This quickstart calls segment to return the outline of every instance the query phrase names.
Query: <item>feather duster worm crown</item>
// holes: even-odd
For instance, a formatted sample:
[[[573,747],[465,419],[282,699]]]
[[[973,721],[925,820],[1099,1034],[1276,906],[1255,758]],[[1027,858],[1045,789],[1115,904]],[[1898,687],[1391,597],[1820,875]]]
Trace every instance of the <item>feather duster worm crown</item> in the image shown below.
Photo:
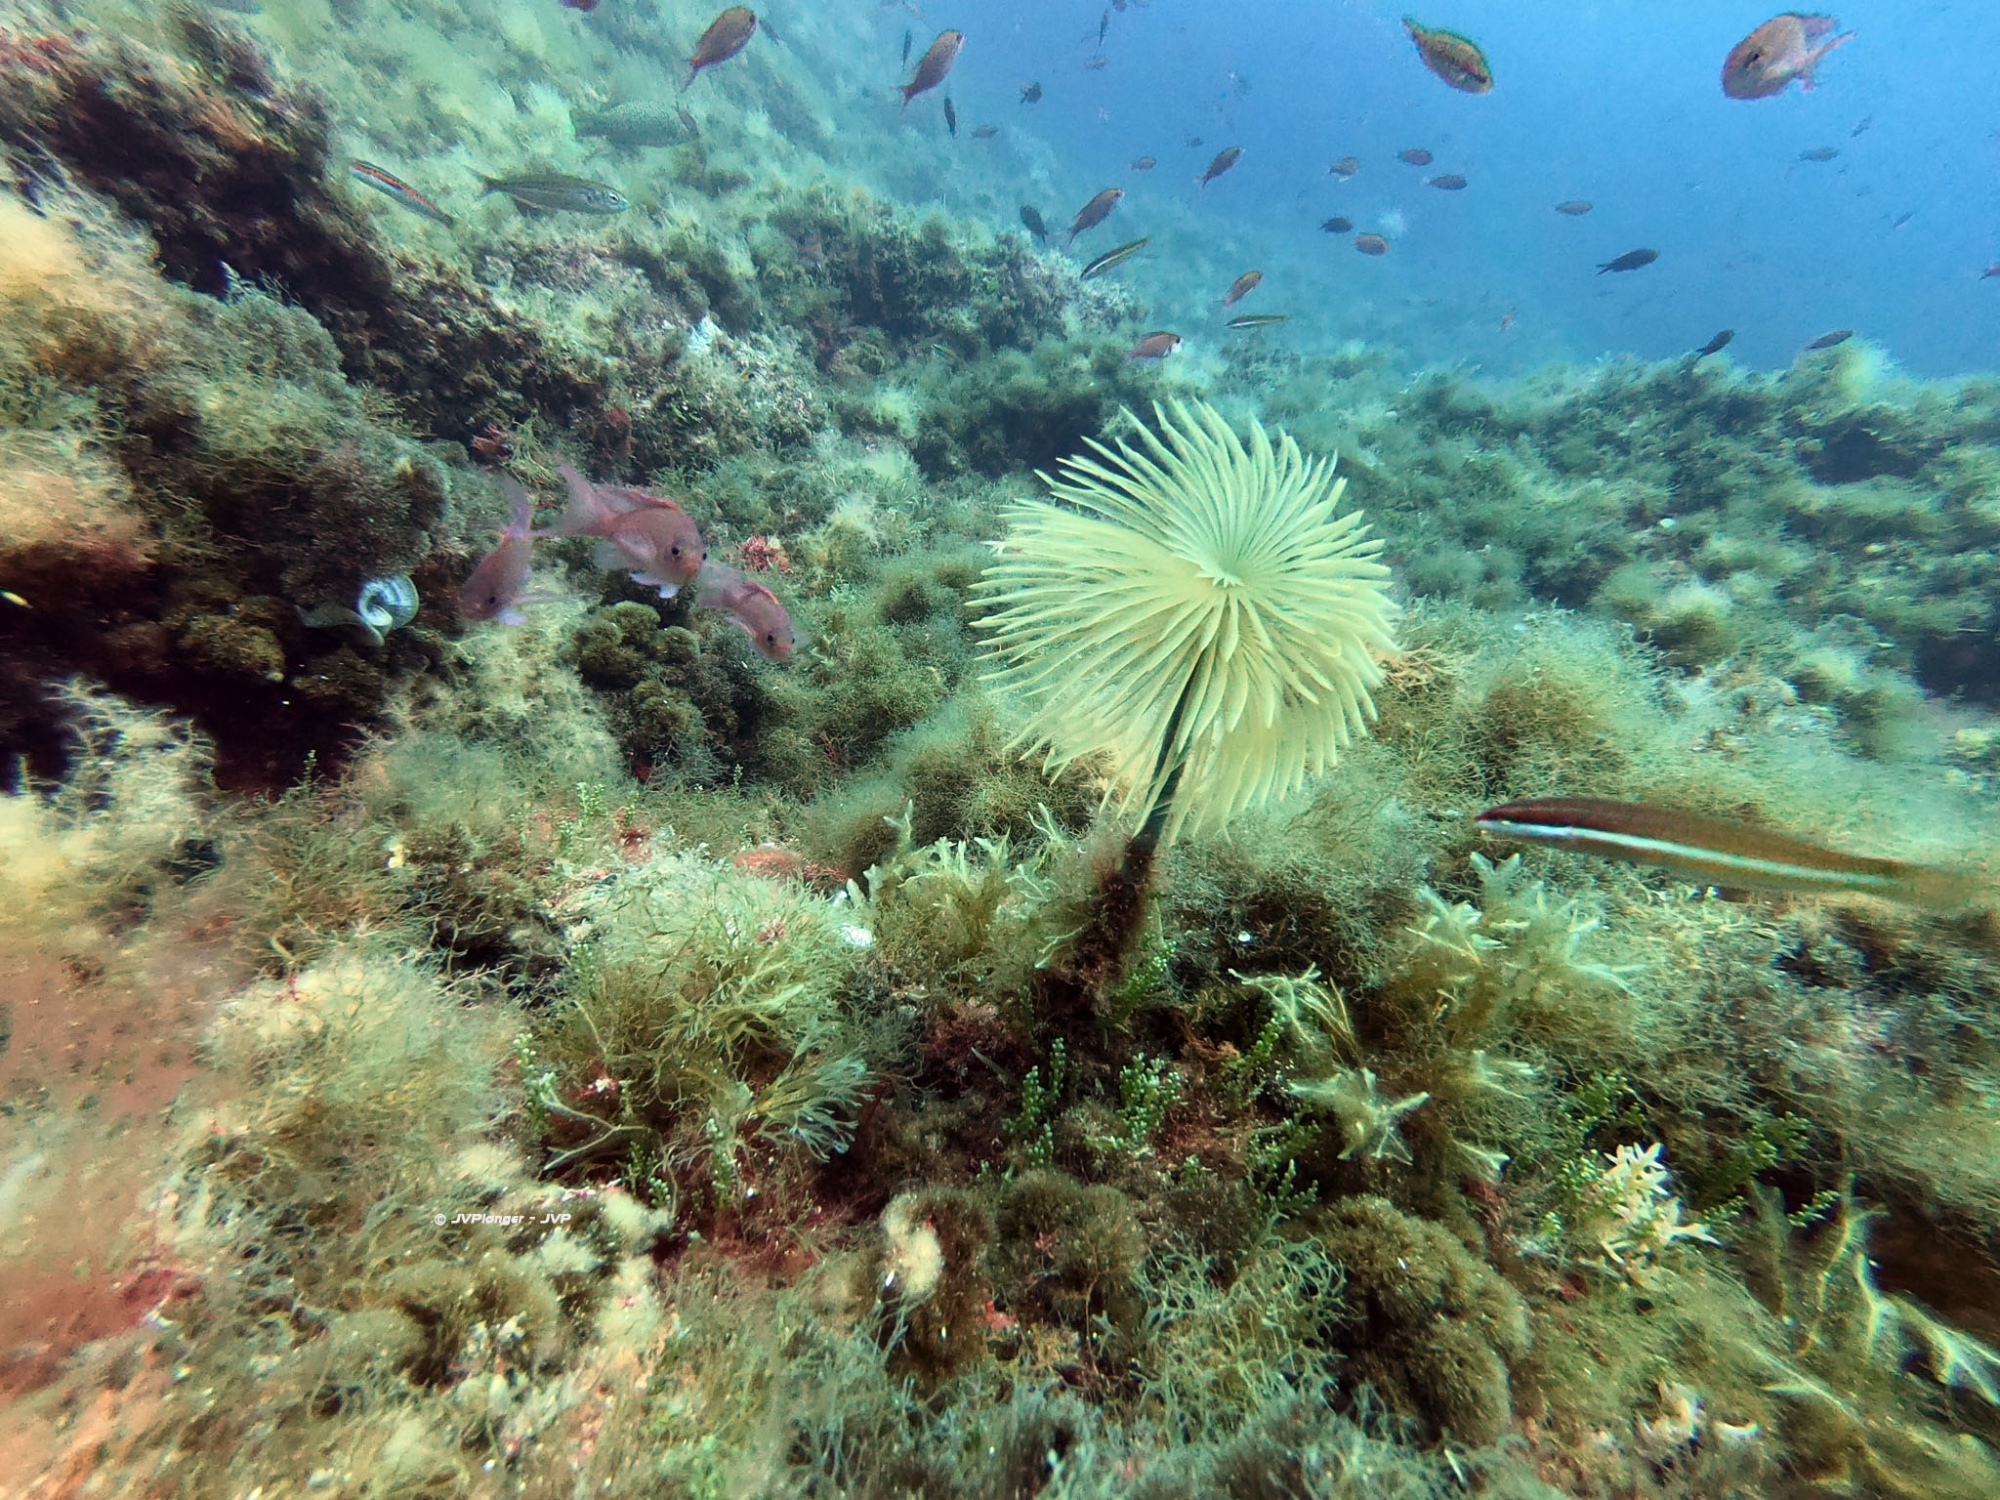
[[[1144,820],[1169,797],[1165,836],[1222,824],[1251,806],[1283,796],[1322,769],[1375,717],[1370,694],[1382,677],[1375,655],[1393,650],[1387,569],[1358,512],[1335,514],[1344,485],[1329,459],[1306,460],[1294,440],[1251,421],[1247,447],[1211,406],[1155,406],[1158,434],[1133,419],[1139,439],[1065,459],[1058,479],[1042,474],[1054,503],[1022,499],[1008,513],[1009,530],[975,592],[987,612],[989,681],[1022,694],[1033,711],[1017,742],[1044,747],[1052,769],[1095,754],[1109,758],[1130,810]]]

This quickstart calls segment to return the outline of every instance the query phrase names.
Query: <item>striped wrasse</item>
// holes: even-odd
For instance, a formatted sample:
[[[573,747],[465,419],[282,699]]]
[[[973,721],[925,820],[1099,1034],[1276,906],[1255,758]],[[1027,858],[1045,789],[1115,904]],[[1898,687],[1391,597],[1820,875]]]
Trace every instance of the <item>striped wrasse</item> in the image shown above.
[[[1664,868],[1704,885],[1790,894],[1867,894],[1915,906],[1948,911],[1969,904],[1979,887],[1972,877],[1958,872],[1891,859],[1847,854],[1763,829],[1710,816],[1632,803],[1586,798],[1549,798],[1515,802],[1489,808],[1476,816],[1477,827],[1494,836]]]
[[[377,165],[364,161],[357,160],[350,163],[349,171],[352,176],[391,197],[410,210],[434,221],[448,225],[454,223],[453,218],[409,185]]]

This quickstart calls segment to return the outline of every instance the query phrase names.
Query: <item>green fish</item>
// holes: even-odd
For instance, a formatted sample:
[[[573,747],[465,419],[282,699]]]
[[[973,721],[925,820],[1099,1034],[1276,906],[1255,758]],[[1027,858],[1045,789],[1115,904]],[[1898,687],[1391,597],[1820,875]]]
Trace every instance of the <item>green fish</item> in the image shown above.
[[[1111,269],[1145,249],[1150,243],[1150,237],[1142,237],[1109,250],[1086,264],[1079,273],[1079,280],[1091,279]]]
[[[541,212],[571,212],[602,215],[622,213],[630,206],[622,195],[608,186],[585,179],[561,173],[529,173],[505,178],[483,178],[483,192],[503,192],[520,207]]]
[[[1247,314],[1234,317],[1226,321],[1225,328],[1233,330],[1239,330],[1265,328],[1282,324],[1288,320],[1288,315],[1280,314]]]

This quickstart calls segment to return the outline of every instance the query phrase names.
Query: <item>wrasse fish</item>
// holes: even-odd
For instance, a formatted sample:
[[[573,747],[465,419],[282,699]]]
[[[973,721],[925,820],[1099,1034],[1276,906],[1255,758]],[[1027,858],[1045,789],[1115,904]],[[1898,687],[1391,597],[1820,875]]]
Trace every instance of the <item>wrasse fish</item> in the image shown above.
[[[1198,187],[1204,187],[1211,181],[1232,169],[1243,155],[1243,149],[1239,146],[1231,146],[1217,153],[1199,180]]]
[[[1599,274],[1610,272],[1627,272],[1647,266],[1657,260],[1659,253],[1652,248],[1640,248],[1625,253],[1601,264],[1598,269]]]
[[[1478,45],[1462,35],[1447,30],[1422,26],[1411,17],[1403,16],[1402,22],[1426,67],[1436,76],[1456,90],[1473,94],[1488,94],[1494,86],[1494,78],[1487,60]]]
[[[1729,52],[1722,67],[1721,86],[1725,96],[1735,99],[1755,99],[1778,95],[1796,79],[1805,91],[1814,87],[1814,71],[1825,55],[1852,37],[1852,32],[1831,35],[1837,23],[1829,16],[1787,12],[1760,24]]]
[[[1074,239],[1080,234],[1102,223],[1117,205],[1124,195],[1124,189],[1108,188],[1096,194],[1076,215],[1069,232],[1069,243],[1073,244]]]
[[[1083,267],[1079,274],[1079,280],[1091,279],[1111,269],[1145,249],[1150,243],[1150,235],[1121,245],[1098,256]]]
[[[606,185],[566,174],[554,173],[531,173],[502,178],[483,178],[484,193],[504,193],[520,207],[541,212],[573,212],[604,215],[626,212],[629,203],[621,194]]]
[[[1845,854],[1753,826],[1704,815],[1623,802],[1585,798],[1547,798],[1508,803],[1480,812],[1474,822],[1486,834],[1664,868],[1706,885],[1781,893],[1869,894],[1915,906],[1949,910],[1967,904],[1975,892],[1974,880],[1961,873],[1890,859]]]
[[[1169,331],[1157,331],[1146,335],[1128,354],[1128,359],[1156,361],[1164,359],[1178,350],[1183,342],[1181,336]]]
[[[1260,284],[1263,279],[1262,270],[1252,270],[1241,275],[1233,282],[1221,302],[1224,307],[1232,306]]]
[[[951,97],[947,94],[943,101],[943,114],[950,136],[955,139],[957,135],[957,114]]]
[[[1693,352],[1691,358],[1697,360],[1718,353],[1732,341],[1735,335],[1733,329],[1725,328],[1712,337],[1709,341]]]
[[[1020,210],[1020,218],[1022,223],[1034,236],[1038,242],[1045,242],[1049,232],[1043,219],[1038,210],[1030,205],[1021,205]]]
[[[719,13],[699,38],[693,55],[688,59],[690,71],[682,90],[691,85],[703,70],[734,57],[743,50],[758,29],[758,19],[748,7],[731,6]]]
[[[349,171],[356,179],[384,193],[415,213],[439,223],[451,226],[454,218],[407,184],[375,164],[358,160],[350,163]]]
[[[1231,330],[1257,329],[1276,326],[1284,323],[1289,319],[1287,314],[1245,314],[1228,319],[1224,326]]]
[[[961,30],[941,31],[919,60],[911,81],[901,87],[903,108],[919,94],[936,87],[950,71],[963,48],[965,37]]]

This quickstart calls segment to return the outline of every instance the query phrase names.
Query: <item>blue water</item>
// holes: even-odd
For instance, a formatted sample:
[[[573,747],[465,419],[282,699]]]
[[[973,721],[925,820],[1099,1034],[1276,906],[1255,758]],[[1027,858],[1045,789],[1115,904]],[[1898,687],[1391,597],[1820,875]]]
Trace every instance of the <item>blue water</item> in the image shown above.
[[[1421,362],[1458,361],[1498,374],[1559,358],[1672,357],[1733,326],[1735,359],[1782,368],[1809,339],[1852,327],[1913,373],[1950,376],[2000,367],[2000,278],[1979,279],[2000,256],[2000,6],[1971,0],[1922,5],[1881,0],[1835,12],[1855,38],[1823,61],[1817,89],[1752,102],[1727,99],[1718,86],[1722,57],[1773,9],[1736,3],[1464,4],[1417,12],[1420,21],[1465,32],[1482,44],[1498,81],[1490,96],[1458,94],[1423,69],[1400,24],[1401,6],[1357,0],[1272,0],[1255,6],[1166,0],[1112,14],[1100,71],[1085,70],[1105,6],[1092,0],[874,9],[864,44],[881,48],[887,84],[907,25],[920,51],[939,26],[963,28],[969,39],[949,86],[961,118],[958,176],[936,188],[938,201],[1010,222],[1009,191],[1060,224],[1103,185],[1129,190],[1115,218],[1076,247],[1087,256],[1143,232],[1156,235],[1152,267],[1135,265],[1124,279],[1150,303],[1150,325],[1217,332],[1213,298],[1239,270],[1258,264],[1269,279],[1241,310],[1292,312],[1291,341],[1366,336]],[[1371,261],[1317,228],[1331,214],[1390,230],[1391,254]],[[1239,167],[1198,194],[1193,180],[1217,148],[1243,145]],[[1597,264],[1641,245],[1661,252],[1653,266],[1600,277]],[[911,104],[909,128],[942,133],[936,94]],[[1453,195],[1423,184],[1441,172],[1464,173],[1471,187]],[[1416,145],[1436,153],[1433,166],[1412,169],[1394,155]],[[1592,199],[1594,212],[1573,220],[1552,210],[1565,198]],[[1022,107],[1015,89],[1027,78],[1044,83],[1042,103]],[[1364,168],[1344,184],[1325,169],[1350,153]],[[995,142],[971,143],[967,132],[984,119],[1004,127]],[[1826,145],[1840,155],[1816,164],[1799,154]],[[1128,169],[1142,153],[1159,159],[1150,175]]]

